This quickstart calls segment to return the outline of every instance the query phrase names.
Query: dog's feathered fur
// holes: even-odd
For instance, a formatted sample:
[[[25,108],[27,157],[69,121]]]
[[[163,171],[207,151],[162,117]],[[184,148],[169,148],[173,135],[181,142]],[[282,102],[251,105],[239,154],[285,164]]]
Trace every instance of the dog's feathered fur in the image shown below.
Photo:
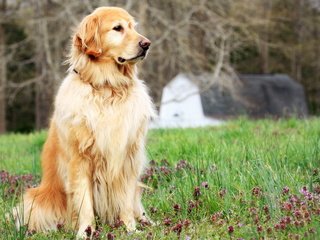
[[[136,77],[136,61],[118,62],[117,57],[133,58],[139,49],[139,40],[147,40],[133,29],[133,19],[124,9],[103,7],[97,9],[91,14],[84,18],[76,30],[73,38],[69,60],[70,68],[56,96],[55,107],[47,139],[42,152],[42,179],[39,187],[30,189],[25,193],[23,202],[13,210],[17,225],[28,224],[28,228],[37,231],[44,231],[56,229],[58,223],[70,224],[77,229],[80,237],[88,226],[94,227],[96,215],[104,223],[112,224],[117,218],[121,219],[129,230],[135,229],[135,219],[144,219],[145,215],[141,200],[141,189],[139,185],[139,177],[143,170],[146,160],[144,149],[148,121],[154,114],[153,106],[143,82]],[[124,24],[122,33],[113,30],[114,24]]]

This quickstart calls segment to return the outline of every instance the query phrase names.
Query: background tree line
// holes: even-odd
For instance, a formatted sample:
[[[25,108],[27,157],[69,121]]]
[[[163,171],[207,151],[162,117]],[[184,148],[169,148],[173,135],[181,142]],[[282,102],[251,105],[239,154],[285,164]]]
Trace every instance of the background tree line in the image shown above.
[[[139,24],[137,29],[152,40],[152,49],[148,58],[140,69],[140,77],[146,81],[157,104],[160,100],[163,86],[167,83],[179,72],[190,72],[195,73],[212,72],[212,81],[208,84],[218,84],[224,87],[232,88],[237,86],[237,73],[287,73],[305,87],[310,113],[319,114],[320,110],[320,6],[319,0],[161,0],[154,1],[150,0],[85,0],[81,1],[75,0],[66,1],[60,0],[0,0],[0,133],[8,131],[29,131],[46,127],[51,113],[54,95],[66,72],[66,66],[62,64],[65,59],[70,41],[72,27],[76,26],[83,17],[99,6],[120,6],[126,8],[136,19]]]

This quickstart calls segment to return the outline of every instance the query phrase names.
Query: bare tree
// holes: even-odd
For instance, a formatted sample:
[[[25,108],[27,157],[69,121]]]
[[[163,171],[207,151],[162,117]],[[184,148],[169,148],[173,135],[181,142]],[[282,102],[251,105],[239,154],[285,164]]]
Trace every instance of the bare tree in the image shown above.
[[[5,42],[4,35],[5,37],[3,26],[1,22],[0,23],[0,60],[1,58],[0,65],[0,134],[5,132],[6,130],[6,90],[7,76],[6,65],[5,46]],[[3,12],[3,9],[1,9],[0,14],[4,13]]]
[[[35,20],[33,24],[34,33],[36,46],[36,65],[37,75],[41,77],[37,83],[36,88],[35,103],[36,129],[40,129],[44,128],[48,126],[48,118],[52,109],[51,106],[53,98],[53,86],[52,81],[53,73],[50,68],[52,64],[51,53],[49,48],[47,24],[48,24],[46,16],[48,9],[48,1],[35,1],[36,11]]]
[[[27,91],[34,94],[34,113],[37,129],[46,127],[50,116],[53,97],[65,74],[66,67],[61,64],[65,59],[73,28],[86,15],[99,6],[118,6],[126,8],[136,19],[139,24],[137,29],[152,41],[150,56],[143,63],[140,74],[150,87],[156,103],[160,101],[163,86],[180,72],[196,74],[207,72],[211,76],[209,81],[200,84],[203,91],[214,84],[231,90],[237,87],[237,71],[266,73],[279,72],[289,73],[307,87],[309,101],[320,105],[319,92],[320,68],[319,59],[320,17],[318,0],[298,0],[294,3],[290,0],[272,0],[268,1],[256,0],[160,0],[156,1],[144,0],[139,1],[127,0],[84,0],[81,5],[77,0],[66,1],[62,0],[24,1],[8,1],[10,10],[15,5],[14,19],[24,30],[28,39],[5,47],[10,51],[5,51],[4,27],[0,25],[0,132],[5,130],[6,106],[22,96],[20,92]],[[24,48],[29,48],[32,44],[33,56],[15,63],[17,70],[21,72],[17,80],[8,73],[8,63],[15,62],[12,57]],[[2,0],[0,22],[8,21],[8,14],[3,14],[7,1]],[[31,65],[35,66],[32,75],[24,74],[25,67]],[[311,68],[314,77],[307,75]],[[246,59],[242,56],[254,53]]]
[[[6,94],[7,74],[6,57],[5,48],[6,50],[5,43],[5,36],[3,24],[4,18],[0,17],[0,134],[6,132]],[[5,16],[6,10],[6,0],[2,0],[0,8],[0,16],[4,16]]]

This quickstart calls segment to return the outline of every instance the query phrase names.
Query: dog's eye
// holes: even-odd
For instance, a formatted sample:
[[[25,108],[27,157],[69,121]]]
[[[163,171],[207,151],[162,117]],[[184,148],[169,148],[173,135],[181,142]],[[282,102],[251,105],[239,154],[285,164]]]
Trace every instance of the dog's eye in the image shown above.
[[[114,27],[113,26],[113,30],[118,31],[119,32],[123,30],[123,27],[120,25],[118,25]]]

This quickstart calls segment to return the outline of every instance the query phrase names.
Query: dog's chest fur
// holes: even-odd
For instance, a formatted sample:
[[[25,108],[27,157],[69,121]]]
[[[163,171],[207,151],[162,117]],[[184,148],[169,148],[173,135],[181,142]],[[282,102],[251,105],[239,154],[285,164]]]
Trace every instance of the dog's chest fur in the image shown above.
[[[123,161],[127,154],[127,150],[137,139],[137,135],[148,119],[154,114],[151,100],[142,81],[136,79],[133,86],[128,89],[124,96],[119,97],[107,89],[96,92],[90,85],[74,79],[69,76],[64,81],[58,93],[56,100],[56,110],[55,115],[58,116],[54,119],[59,119],[58,126],[62,133],[65,133],[65,139],[71,138],[67,134],[77,134],[77,129],[82,130],[86,128],[87,132],[79,136],[79,151],[84,151],[90,146],[95,155],[100,155],[108,161]],[[71,132],[70,129],[75,129],[75,132]]]

